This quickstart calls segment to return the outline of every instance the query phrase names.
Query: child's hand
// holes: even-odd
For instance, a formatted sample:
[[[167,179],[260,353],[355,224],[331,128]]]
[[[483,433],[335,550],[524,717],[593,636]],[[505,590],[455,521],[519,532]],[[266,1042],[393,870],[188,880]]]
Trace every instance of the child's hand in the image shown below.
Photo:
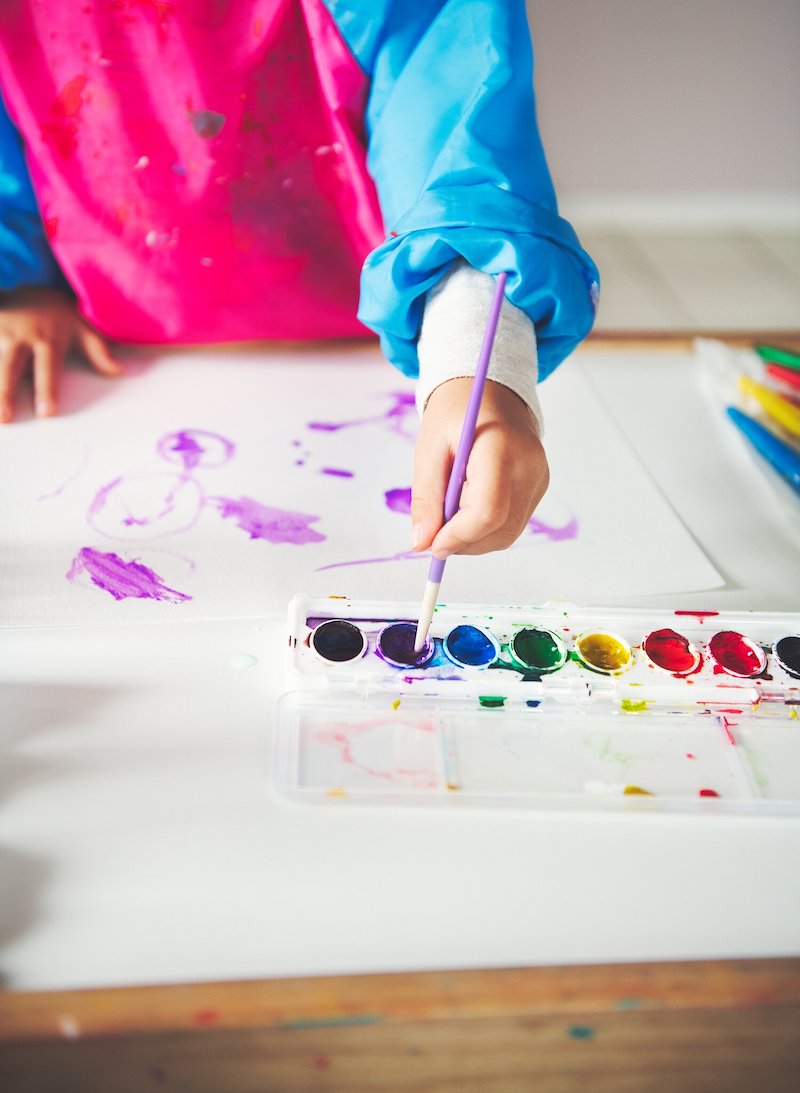
[[[58,386],[64,359],[71,347],[79,348],[95,370],[111,378],[121,374],[121,367],[112,357],[104,339],[80,318],[71,299],[58,290],[38,287],[29,287],[2,294],[0,298],[0,424],[8,422],[13,418],[13,401],[20,379],[28,367],[32,367],[35,411],[37,416],[46,417],[56,413]]]
[[[444,498],[472,382],[470,378],[449,379],[432,392],[424,412],[415,455],[415,470],[412,494],[413,549],[420,551],[430,549],[437,558],[447,558],[451,553],[478,554],[507,548],[519,537],[549,485],[549,471],[544,449],[537,435],[534,418],[524,401],[504,385],[487,380],[458,513],[442,528]]]

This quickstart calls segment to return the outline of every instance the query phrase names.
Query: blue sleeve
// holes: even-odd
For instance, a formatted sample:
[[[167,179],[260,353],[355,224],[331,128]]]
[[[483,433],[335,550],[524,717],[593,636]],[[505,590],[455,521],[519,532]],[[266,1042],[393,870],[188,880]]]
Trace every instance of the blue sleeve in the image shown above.
[[[537,334],[540,378],[544,378],[590,332],[599,292],[598,271],[568,222],[558,215],[555,195],[538,133],[533,87],[533,56],[524,0],[326,0],[342,35],[371,82],[367,114],[368,165],[377,187],[388,239],[367,258],[362,275],[359,318],[380,335],[385,356],[409,376],[418,374],[416,347],[426,292],[459,256],[486,273],[509,272],[507,296],[533,319]]]
[[[68,287],[51,252],[33,191],[24,157],[21,139],[0,99],[0,290],[9,291],[24,285],[37,285],[62,288]]]

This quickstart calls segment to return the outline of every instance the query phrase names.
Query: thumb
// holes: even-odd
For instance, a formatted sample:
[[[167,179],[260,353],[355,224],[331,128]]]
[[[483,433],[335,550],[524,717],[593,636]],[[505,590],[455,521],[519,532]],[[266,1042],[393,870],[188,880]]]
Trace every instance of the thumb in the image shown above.
[[[411,514],[412,524],[412,549],[416,551],[427,550],[444,522],[444,499],[452,462],[452,453],[448,445],[439,437],[428,441],[423,434],[418,442],[415,457],[415,467],[412,488]]]
[[[122,374],[122,368],[112,355],[104,338],[80,320],[77,329],[76,338],[79,345],[92,367],[103,375],[110,377],[116,377]]]

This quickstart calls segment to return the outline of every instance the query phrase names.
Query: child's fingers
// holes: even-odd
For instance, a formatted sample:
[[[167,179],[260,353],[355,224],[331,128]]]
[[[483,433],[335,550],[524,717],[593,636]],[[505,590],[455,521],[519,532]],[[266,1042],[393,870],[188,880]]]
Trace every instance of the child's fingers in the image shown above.
[[[527,489],[521,493],[511,495],[508,499],[508,507],[505,517],[501,518],[497,509],[482,509],[465,506],[442,528],[431,545],[431,551],[436,557],[445,558],[455,553],[473,555],[508,549],[523,532],[536,504]]]
[[[77,332],[77,339],[81,349],[89,362],[95,370],[108,377],[116,377],[121,375],[123,370],[120,365],[113,357],[104,338],[82,322],[79,322]]]
[[[58,387],[64,351],[58,349],[50,342],[42,341],[34,344],[32,348],[33,361],[34,403],[35,412],[38,417],[46,417],[53,416],[57,410]]]
[[[28,353],[27,347],[19,343],[13,342],[5,345],[0,353],[0,424],[9,423],[13,417],[13,402],[20,376],[24,368]]]
[[[473,478],[466,483],[462,492],[461,507],[451,520],[442,527],[431,544],[431,550],[436,557],[445,558],[454,553],[464,553],[479,545],[492,543],[497,545],[485,546],[485,550],[502,549],[510,545],[517,536],[508,529],[512,508],[512,497],[508,484],[504,484],[498,476],[482,475],[473,470]]]
[[[526,458],[512,456],[503,446],[496,446],[489,436],[484,444],[477,440],[470,459],[460,509],[434,538],[431,549],[435,556],[442,558],[454,553],[477,554],[506,549],[520,536],[547,487],[549,479],[546,458],[538,440],[534,450],[528,452]]]
[[[412,492],[412,520],[417,531],[415,546],[418,550],[430,549],[437,558],[445,558],[454,553],[478,554],[507,548],[520,536],[549,484],[549,474],[546,457],[527,406],[518,396],[501,385],[487,385],[469,460],[458,513],[442,527],[445,492],[452,464],[454,446],[460,433],[470,382],[457,377],[440,385],[431,395],[423,415],[415,457],[415,474]]]
[[[417,444],[411,506],[412,530],[412,549],[419,551],[427,550],[442,525],[445,493],[452,462],[452,454],[444,438],[423,432]]]
[[[512,497],[507,520],[499,527],[482,538],[477,538],[457,546],[452,552],[464,555],[476,555],[505,550],[515,542],[524,531],[540,498],[532,499],[527,490],[518,497]],[[457,539],[463,539],[463,525],[451,527],[452,520],[445,529]],[[433,554],[440,554],[436,539],[432,545]]]

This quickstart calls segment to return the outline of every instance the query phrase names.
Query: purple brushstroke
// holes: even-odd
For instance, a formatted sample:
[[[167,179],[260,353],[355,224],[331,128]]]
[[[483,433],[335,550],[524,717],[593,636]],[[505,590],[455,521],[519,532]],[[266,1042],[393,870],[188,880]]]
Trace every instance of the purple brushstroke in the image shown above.
[[[208,498],[208,503],[217,508],[224,519],[231,518],[235,519],[239,527],[248,532],[251,539],[260,539],[273,543],[289,543],[297,545],[324,541],[326,536],[307,526],[319,520],[319,516],[310,515],[268,507],[250,498],[242,497],[237,499],[220,497]]]
[[[400,553],[388,556],[353,560],[331,563],[317,568],[314,572],[319,572],[337,568],[383,563],[407,560],[424,560],[429,561],[431,557],[427,554],[410,551],[400,552]]]
[[[197,465],[204,450],[194,437],[188,432],[178,433],[174,443],[168,445],[169,450],[180,454],[185,467],[188,470],[193,469]]]
[[[160,456],[170,462],[182,462],[185,473],[199,466],[219,466],[230,460],[236,450],[234,443],[219,434],[205,430],[187,429],[167,434],[158,441],[157,451]],[[177,453],[177,461],[172,454]]]
[[[410,488],[398,488],[389,490],[384,493],[385,503],[390,510],[405,515],[409,515],[411,511],[412,490]]]
[[[87,511],[87,522],[102,534],[112,538],[130,538],[125,529],[147,528],[152,529],[152,537],[161,537],[189,530],[199,519],[205,499],[202,483],[194,474],[195,470],[218,467],[228,462],[235,452],[235,444],[220,434],[198,429],[184,429],[166,434],[158,440],[156,448],[159,457],[172,464],[180,464],[171,472],[133,472],[118,476],[98,490]],[[161,509],[152,511],[140,488],[145,477],[159,479]],[[144,512],[134,512],[129,506],[129,500],[135,498],[136,508],[144,508]],[[159,504],[159,494],[153,493],[153,501]],[[138,533],[133,538],[143,538]]]
[[[344,429],[366,425],[384,423],[392,430],[412,440],[416,429],[407,429],[407,420],[409,416],[415,417],[415,398],[413,393],[407,392],[390,392],[389,397],[394,401],[386,413],[340,422],[309,422],[306,427],[315,431],[334,432]]]
[[[178,603],[190,600],[191,596],[165,586],[159,576],[146,566],[134,560],[127,562],[112,552],[105,553],[88,547],[80,549],[65,577],[73,582],[81,572],[86,573],[94,584],[108,593],[116,600],[131,598],[146,598],[165,602]]]
[[[532,535],[542,535],[554,542],[563,541],[576,538],[578,534],[579,524],[577,518],[573,517],[564,525],[560,527],[549,525],[535,517],[528,522],[528,532]],[[390,556],[351,560],[338,562],[319,567],[314,571],[319,572],[330,569],[420,559],[430,560],[430,554],[411,551],[405,551]],[[388,498],[390,494],[410,493],[410,491],[392,490],[385,494],[387,505],[392,508]],[[508,549],[514,550],[526,544],[520,540]],[[394,511],[404,511],[398,508]]]
[[[99,489],[87,510],[87,517],[90,524],[93,523],[93,519],[100,511],[104,507],[109,495],[123,480],[121,475]]]
[[[328,467],[325,467],[321,469],[320,473],[331,476],[346,478],[350,478],[354,477],[354,472],[348,470]]]
[[[528,528],[531,534],[537,535],[542,534],[552,541],[562,541],[577,538],[579,527],[579,523],[576,517],[573,517],[567,524],[560,527],[556,527],[549,525],[534,516],[528,523]]]
[[[198,520],[203,502],[202,489],[199,482],[186,473],[173,476],[159,472],[155,477],[166,478],[171,487],[162,494],[162,506],[160,510],[137,516],[127,504],[125,498],[125,488],[139,476],[135,474],[119,476],[99,489],[87,510],[87,522],[100,533],[112,538],[126,538],[124,528],[160,526],[160,530],[154,530],[153,538],[189,530]],[[102,513],[112,494],[116,490],[120,491],[115,498],[116,508],[123,510],[126,515],[113,517],[114,531],[109,530],[110,517]],[[196,491],[197,497],[193,504],[186,502],[187,495],[186,491]],[[174,517],[181,521],[180,526],[169,526],[168,521]],[[193,495],[188,494],[190,503]],[[116,511],[112,505],[112,515]],[[181,505],[185,511],[180,513]]]
[[[74,481],[82,472],[88,463],[89,453],[88,447],[84,446],[83,454],[78,468],[55,489],[45,494],[38,497],[39,501],[50,499],[60,496],[66,487]]]

